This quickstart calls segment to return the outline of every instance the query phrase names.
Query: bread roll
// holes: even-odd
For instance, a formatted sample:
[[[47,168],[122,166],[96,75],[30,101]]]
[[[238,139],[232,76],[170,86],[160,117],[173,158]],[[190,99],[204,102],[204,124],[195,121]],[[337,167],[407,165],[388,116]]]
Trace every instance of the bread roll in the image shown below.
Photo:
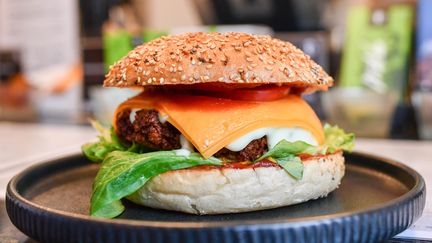
[[[296,204],[325,196],[337,188],[344,174],[344,158],[341,153],[312,158],[303,161],[304,171],[302,179],[297,180],[290,176],[285,170],[278,166],[239,169],[227,168],[199,169],[193,168],[167,172],[157,176],[136,192],[127,198],[134,203],[150,207],[184,212],[194,214],[211,214],[234,213],[267,209]]]
[[[194,84],[194,88],[201,87],[196,84],[237,84],[236,86],[228,85],[227,88],[255,87],[264,84],[288,85],[302,88],[309,91],[320,90],[325,90],[333,84],[333,79],[317,64],[307,55],[290,43],[275,39],[268,36],[253,35],[242,33],[187,33],[187,34],[163,37],[137,47],[126,56],[112,66],[104,81],[104,87],[131,87],[171,85],[189,85]]]

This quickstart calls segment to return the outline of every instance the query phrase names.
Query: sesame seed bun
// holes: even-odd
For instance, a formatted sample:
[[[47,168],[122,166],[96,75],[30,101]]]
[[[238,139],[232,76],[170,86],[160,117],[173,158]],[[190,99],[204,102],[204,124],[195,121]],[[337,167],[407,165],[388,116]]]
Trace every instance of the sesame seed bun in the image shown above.
[[[304,167],[303,177],[299,180],[294,179],[284,170],[280,167],[265,167],[238,169],[232,168],[218,168],[202,170],[192,168],[167,172],[154,177],[140,189],[127,198],[137,204],[151,207],[185,212],[195,214],[215,214],[253,211],[291,205],[326,196],[338,187],[345,171],[344,158],[341,152],[317,158],[311,158],[303,161]]]
[[[185,85],[210,83],[215,84],[238,84],[238,87],[254,87],[264,84],[288,85],[303,88],[309,91],[320,90],[325,90],[333,84],[333,79],[317,64],[307,55],[290,43],[275,39],[269,36],[253,35],[242,33],[203,33],[199,32],[179,35],[162,37],[137,47],[116,63],[112,65],[104,81],[104,87],[133,87],[169,85]]]

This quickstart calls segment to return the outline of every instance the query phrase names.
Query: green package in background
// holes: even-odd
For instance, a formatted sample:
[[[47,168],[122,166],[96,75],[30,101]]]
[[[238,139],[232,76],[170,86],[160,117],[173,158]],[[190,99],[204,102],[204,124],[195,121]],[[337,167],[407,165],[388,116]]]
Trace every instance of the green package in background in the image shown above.
[[[347,30],[344,51],[341,64],[340,83],[340,87],[366,87],[379,93],[384,93],[390,91],[394,91],[398,94],[400,99],[403,99],[407,90],[411,48],[413,25],[414,10],[412,6],[406,5],[395,5],[383,10],[373,10],[366,6],[356,6],[351,8],[348,14]]]
[[[105,71],[108,71],[109,66],[113,64],[124,56],[136,46],[160,37],[167,34],[167,32],[158,30],[144,30],[141,34],[141,36],[135,36],[131,35],[128,31],[123,29],[118,30],[104,33],[103,36],[104,61]]]
[[[103,51],[104,57],[105,71],[109,70],[109,66],[113,64],[128,53],[129,51],[133,49],[132,42],[132,37],[128,31],[124,30],[118,30],[110,32],[105,32],[103,35]]]
[[[142,34],[143,42],[145,43],[160,37],[169,34],[165,31],[157,30],[144,30]]]

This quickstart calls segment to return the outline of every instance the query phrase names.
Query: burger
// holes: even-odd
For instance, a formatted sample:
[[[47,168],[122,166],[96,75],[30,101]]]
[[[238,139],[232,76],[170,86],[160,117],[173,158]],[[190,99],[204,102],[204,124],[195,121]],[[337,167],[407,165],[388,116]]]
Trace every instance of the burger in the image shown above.
[[[322,125],[314,111],[302,98],[302,94],[328,89],[333,83],[333,79],[307,55],[291,44],[271,37],[241,33],[189,33],[180,35],[162,37],[137,47],[120,60],[111,66],[104,81],[104,87],[132,88],[141,87],[143,92],[119,105],[115,112],[111,129],[104,128],[97,122],[92,123],[100,133],[98,141],[83,145],[82,150],[88,159],[101,164],[93,185],[90,214],[97,217],[111,218],[120,215],[125,208],[121,201],[125,199],[143,206],[203,215],[253,211],[286,206],[324,197],[337,188],[344,174],[344,163],[343,150],[352,150],[354,135],[346,133],[337,126]]]

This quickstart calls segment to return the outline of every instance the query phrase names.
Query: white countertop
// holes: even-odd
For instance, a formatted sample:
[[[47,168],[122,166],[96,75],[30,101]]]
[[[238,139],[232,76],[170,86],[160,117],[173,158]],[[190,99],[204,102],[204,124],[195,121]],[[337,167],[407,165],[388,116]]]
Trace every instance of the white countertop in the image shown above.
[[[93,129],[89,127],[65,125],[58,125],[22,124],[16,123],[0,122],[0,198],[4,197],[6,184],[12,176],[33,163],[47,159],[73,153],[80,151],[80,147],[83,143],[94,140],[96,133]],[[428,141],[421,142],[417,141],[385,140],[377,139],[357,139],[355,151],[365,152],[393,159],[402,162],[418,171],[424,178],[428,187],[432,181],[432,142]],[[432,224],[432,193],[427,186],[427,200],[424,215],[415,225],[403,233],[402,236],[427,238],[432,239],[432,232],[426,231]]]

